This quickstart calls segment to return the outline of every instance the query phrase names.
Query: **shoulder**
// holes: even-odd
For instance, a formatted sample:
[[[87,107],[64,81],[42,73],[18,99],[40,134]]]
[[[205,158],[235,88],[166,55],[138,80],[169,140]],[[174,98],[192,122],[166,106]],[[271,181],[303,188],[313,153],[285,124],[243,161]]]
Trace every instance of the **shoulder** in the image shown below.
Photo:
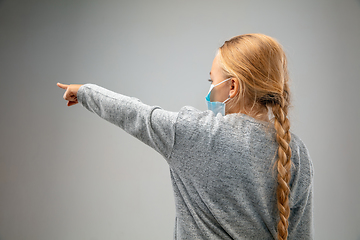
[[[302,165],[302,167],[306,167],[310,172],[311,170],[311,178],[313,175],[313,166],[309,151],[305,144],[296,134],[292,133],[291,134],[291,140],[290,145],[292,152],[292,157],[296,165]]]
[[[178,119],[180,121],[194,121],[199,120],[205,118],[211,118],[215,116],[211,111],[202,111],[190,106],[185,106],[180,109]]]
[[[225,116],[223,116],[220,114],[215,115],[212,111],[208,110],[204,111],[202,111],[190,106],[186,106],[181,108],[179,112],[178,121],[189,122],[196,122],[200,121],[201,123],[208,122],[215,123],[219,123],[224,122],[232,124],[232,123],[239,124],[239,122],[243,122],[246,124],[253,126],[259,126],[268,125],[264,122],[258,121],[244,114],[229,114]]]
[[[240,114],[231,114],[224,116],[220,114],[215,115],[212,111],[208,110],[204,111],[199,110],[193,107],[185,106],[178,112],[177,124],[178,130],[184,129],[189,130],[193,129],[199,132],[206,132],[210,131],[214,133],[217,133],[225,131],[231,131],[237,129],[243,128],[255,124]]]
[[[204,111],[202,111],[190,106],[186,106],[181,108],[178,114],[177,123],[178,127],[183,127],[188,129],[191,128],[197,128],[200,126],[207,127],[216,125],[216,122],[219,123],[223,117],[219,113],[217,116],[212,112],[208,110]]]

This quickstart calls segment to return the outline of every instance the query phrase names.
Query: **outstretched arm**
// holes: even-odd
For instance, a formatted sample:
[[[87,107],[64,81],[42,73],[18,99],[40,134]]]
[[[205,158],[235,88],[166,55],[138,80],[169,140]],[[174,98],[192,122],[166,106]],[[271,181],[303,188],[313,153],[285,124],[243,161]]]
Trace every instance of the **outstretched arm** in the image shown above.
[[[78,85],[74,84],[67,85],[58,83],[59,87],[66,90],[63,98],[68,101],[68,107],[80,103],[87,109],[102,118],[116,125],[162,154],[165,158],[169,157],[174,143],[175,133],[175,124],[178,113],[166,111],[158,107],[149,106],[143,103],[138,99],[122,95],[93,84]]]

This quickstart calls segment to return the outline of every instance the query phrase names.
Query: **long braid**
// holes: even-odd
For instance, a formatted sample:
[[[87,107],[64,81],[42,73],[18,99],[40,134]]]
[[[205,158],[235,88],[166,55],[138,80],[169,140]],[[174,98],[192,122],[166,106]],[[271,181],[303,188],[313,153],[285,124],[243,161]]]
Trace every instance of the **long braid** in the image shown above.
[[[289,145],[291,140],[290,127],[290,122],[287,116],[290,103],[290,95],[289,80],[286,56],[280,44],[274,39],[268,36],[261,34],[245,34],[233,38],[225,42],[223,46],[219,49],[220,60],[225,76],[237,78],[240,88],[239,92],[227,105],[231,108],[233,105],[238,106],[249,115],[260,119],[261,115],[267,115],[270,108],[274,116],[274,125],[276,132],[276,140],[278,144],[278,148],[277,152],[278,158],[274,166],[277,170],[277,206],[280,218],[277,227],[278,240],[287,240],[288,236],[288,231],[290,211],[289,200],[290,189],[289,185],[291,176],[291,150]],[[261,107],[256,108],[260,112],[253,111],[253,107],[257,104]],[[247,106],[245,103],[254,103]]]
[[[278,240],[286,240],[288,236],[288,219],[290,214],[289,199],[289,195],[290,191],[289,184],[291,176],[291,149],[289,145],[291,139],[290,128],[290,123],[287,117],[287,106],[281,107],[284,104],[277,104],[271,108],[274,115],[274,124],[276,131],[276,139],[279,145],[278,150],[278,158],[275,165],[276,165],[278,173],[277,179],[278,183],[277,192],[277,204],[279,212],[280,218],[277,228],[278,228]],[[282,102],[284,102],[284,98],[282,98]]]

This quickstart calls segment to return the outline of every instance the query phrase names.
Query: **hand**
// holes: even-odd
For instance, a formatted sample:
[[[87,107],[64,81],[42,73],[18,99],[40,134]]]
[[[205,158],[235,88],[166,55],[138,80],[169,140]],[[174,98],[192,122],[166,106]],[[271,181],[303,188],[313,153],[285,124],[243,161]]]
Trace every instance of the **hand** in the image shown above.
[[[76,84],[72,84],[68,85],[59,83],[57,83],[57,86],[61,88],[66,90],[63,96],[64,99],[68,101],[67,106],[71,106],[77,104],[78,102],[77,98],[77,94],[78,90],[82,85]]]

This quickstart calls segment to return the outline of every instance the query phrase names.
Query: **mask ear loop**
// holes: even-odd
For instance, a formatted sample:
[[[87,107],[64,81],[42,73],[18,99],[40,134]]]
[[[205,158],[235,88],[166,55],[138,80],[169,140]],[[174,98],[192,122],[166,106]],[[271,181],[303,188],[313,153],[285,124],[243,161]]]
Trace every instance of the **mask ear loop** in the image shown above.
[[[230,94],[227,99],[222,103],[224,103],[228,102],[231,98],[230,99]]]
[[[212,85],[215,87],[231,79],[233,77],[229,77],[231,78],[226,79],[215,85]]]

